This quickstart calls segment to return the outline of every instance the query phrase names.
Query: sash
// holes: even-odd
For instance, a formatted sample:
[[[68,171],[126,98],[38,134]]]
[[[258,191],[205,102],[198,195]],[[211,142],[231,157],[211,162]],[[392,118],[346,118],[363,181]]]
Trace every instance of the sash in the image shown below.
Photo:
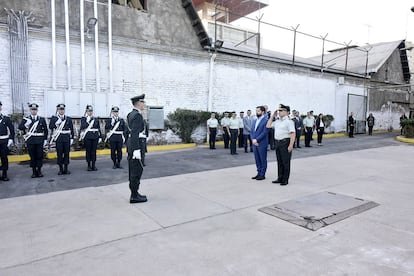
[[[107,134],[104,142],[107,142],[113,134],[117,133],[116,129],[119,127],[120,121],[120,119],[115,125]],[[120,133],[122,136],[123,142],[125,142],[125,138],[123,134],[124,133]]]
[[[86,135],[92,128],[94,124],[94,120],[95,121],[93,118],[89,123],[88,127],[82,132],[81,131],[79,141],[83,140]]]
[[[52,136],[51,141],[52,142],[56,141],[62,132],[64,126],[66,122],[66,118],[64,121],[62,121],[58,128],[57,128],[55,132]]]
[[[33,124],[30,128],[28,132],[24,135],[23,136],[24,140],[27,141],[30,137],[35,136],[41,136],[39,135],[35,135],[35,131],[38,125],[40,120],[39,120],[34,123]],[[44,135],[43,133],[42,135]]]

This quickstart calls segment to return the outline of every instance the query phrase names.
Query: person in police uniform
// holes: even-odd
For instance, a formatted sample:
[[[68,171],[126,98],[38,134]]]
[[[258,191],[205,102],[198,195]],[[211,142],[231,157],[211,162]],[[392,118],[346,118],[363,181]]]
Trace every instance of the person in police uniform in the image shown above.
[[[125,135],[126,127],[125,120],[119,117],[119,107],[115,106],[111,108],[111,118],[107,119],[105,123],[105,128],[107,131],[106,140],[109,141],[110,146],[111,150],[111,158],[113,162],[113,169],[122,168],[120,164],[122,159],[122,148],[125,141]]]
[[[143,165],[141,161],[141,142],[139,138],[139,135],[143,130],[144,132],[145,124],[142,114],[141,114],[144,109],[145,103],[144,99],[146,94],[143,94],[132,98],[131,99],[133,105],[133,109],[127,116],[127,122],[129,130],[129,136],[127,142],[128,159],[129,171],[129,186],[131,193],[130,199],[130,203],[139,203],[148,201],[146,195],[142,195],[138,192],[140,184],[140,180],[143,172]]]
[[[64,103],[56,105],[57,111],[56,115],[52,116],[49,124],[49,128],[53,133],[51,137],[51,143],[56,142],[57,162],[59,168],[58,175],[66,174],[70,174],[70,171],[68,169],[70,148],[73,143],[74,133],[73,123],[71,117],[65,115],[65,104]]]
[[[43,157],[44,153],[43,149],[47,144],[48,130],[45,118],[41,117],[37,115],[39,106],[35,102],[29,105],[31,115],[24,118],[19,125],[19,129],[25,132],[23,137],[26,142],[30,158],[30,166],[32,169],[32,178],[39,177],[43,177],[41,170],[43,163]]]
[[[235,155],[239,154],[236,152],[236,142],[239,135],[239,131],[240,121],[237,117],[237,114],[234,110],[232,113],[232,116],[229,121],[228,128],[228,132],[230,139],[230,151],[231,155]]]
[[[99,118],[93,116],[93,108],[91,105],[87,105],[85,115],[81,119],[81,124],[80,128],[81,134],[81,141],[83,139],[86,150],[86,160],[88,164],[87,171],[97,171],[96,162],[96,152],[98,143],[102,141],[100,127]]]
[[[0,178],[0,180],[6,181],[10,181],[9,180],[7,173],[8,169],[8,153],[9,149],[8,148],[12,146],[14,144],[15,130],[13,124],[8,116],[6,116],[1,113],[2,109],[2,104],[0,101],[0,154],[2,174]]]
[[[292,154],[293,146],[295,142],[295,138],[296,132],[294,122],[289,117],[290,107],[282,104],[280,104],[278,110],[273,113],[269,119],[266,126],[268,128],[274,128],[274,134],[276,155],[278,167],[278,178],[271,183],[278,183],[281,185],[287,185],[289,180],[290,172],[290,163]],[[278,112],[280,119],[273,121],[273,120],[277,115]]]

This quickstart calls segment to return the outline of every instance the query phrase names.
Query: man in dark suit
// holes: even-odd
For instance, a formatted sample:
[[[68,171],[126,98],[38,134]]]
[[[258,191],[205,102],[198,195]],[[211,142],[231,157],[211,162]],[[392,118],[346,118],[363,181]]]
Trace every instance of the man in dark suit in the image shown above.
[[[4,116],[1,112],[2,108],[2,104],[0,101],[0,154],[2,174],[0,178],[0,180],[6,181],[10,181],[7,175],[8,167],[8,154],[9,150],[8,148],[14,144],[15,131],[14,128],[13,124],[8,116]]]
[[[81,124],[80,128],[81,132],[80,136],[80,140],[83,140],[86,150],[86,160],[88,164],[87,171],[97,171],[96,162],[96,157],[97,145],[102,141],[100,127],[99,118],[93,116],[93,107],[90,105],[86,105],[86,112],[85,116],[81,118]]]
[[[24,118],[19,125],[19,129],[25,132],[23,137],[26,142],[30,158],[30,166],[32,169],[32,178],[39,177],[43,177],[41,170],[43,163],[43,157],[44,153],[43,148],[47,145],[48,130],[45,118],[41,117],[37,115],[39,105],[33,103],[29,105],[31,115]]]
[[[111,158],[113,162],[113,169],[122,168],[120,164],[122,157],[122,147],[125,141],[125,137],[126,125],[124,119],[119,117],[119,107],[115,106],[111,108],[112,117],[106,120],[105,129],[107,130],[106,141],[109,141],[111,150]]]
[[[49,129],[54,133],[51,137],[51,143],[56,142],[57,162],[59,168],[58,175],[69,174],[71,173],[68,169],[70,148],[73,143],[74,132],[73,123],[71,117],[65,115],[65,104],[59,104],[56,106],[57,110],[57,114],[51,118],[49,125]]]
[[[268,119],[264,106],[257,106],[256,109],[256,116],[257,118],[253,120],[251,128],[251,137],[253,146],[253,150],[255,158],[257,170],[257,175],[251,179],[261,180],[265,179],[265,175],[267,167],[267,158],[268,136],[268,128],[266,128],[266,124]]]
[[[141,161],[141,151],[142,147],[139,135],[143,132],[145,127],[145,123],[142,114],[141,114],[145,107],[144,102],[145,94],[144,94],[131,98],[132,103],[134,107],[132,111],[127,115],[127,122],[129,130],[129,135],[127,143],[128,156],[129,174],[129,186],[131,193],[130,199],[130,203],[139,203],[148,201],[146,195],[142,195],[138,192],[140,184],[140,180],[143,172],[143,165]]]

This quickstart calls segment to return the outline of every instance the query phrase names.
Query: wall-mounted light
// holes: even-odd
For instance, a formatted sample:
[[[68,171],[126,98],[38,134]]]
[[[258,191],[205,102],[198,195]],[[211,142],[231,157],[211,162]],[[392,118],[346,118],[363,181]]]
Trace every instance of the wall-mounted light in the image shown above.
[[[89,36],[91,30],[93,30],[96,25],[98,21],[98,19],[93,17],[92,17],[87,20],[86,29],[86,34],[88,38],[90,38],[90,34]]]
[[[220,49],[223,45],[224,41],[220,40],[216,40],[214,43],[214,48],[216,49]]]

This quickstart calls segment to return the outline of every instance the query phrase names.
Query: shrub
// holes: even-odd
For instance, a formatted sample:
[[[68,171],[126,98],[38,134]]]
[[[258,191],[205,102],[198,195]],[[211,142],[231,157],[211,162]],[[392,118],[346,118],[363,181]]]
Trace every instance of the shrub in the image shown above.
[[[192,142],[191,135],[194,130],[201,124],[206,124],[206,121],[211,117],[211,112],[203,111],[197,111],[185,109],[178,109],[174,112],[169,114],[167,117],[170,121],[170,126],[173,131],[178,133],[178,134],[184,143],[188,143]]]
[[[402,133],[405,137],[410,138],[414,138],[414,119],[405,119],[401,121]]]

